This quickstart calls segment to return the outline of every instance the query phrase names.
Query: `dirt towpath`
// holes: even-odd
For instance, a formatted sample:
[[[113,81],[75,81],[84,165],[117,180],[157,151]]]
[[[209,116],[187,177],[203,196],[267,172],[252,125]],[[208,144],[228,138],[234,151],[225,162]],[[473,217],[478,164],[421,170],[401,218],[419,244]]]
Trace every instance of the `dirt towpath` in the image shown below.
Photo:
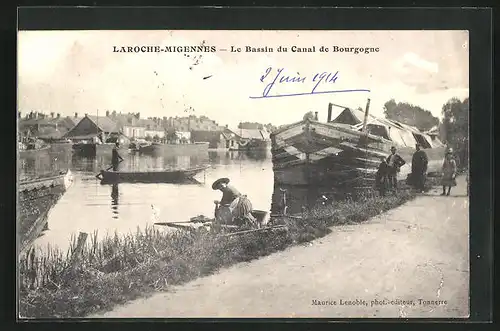
[[[400,207],[378,216],[363,224],[333,227],[332,233],[305,245],[292,247],[284,251],[247,263],[242,263],[223,270],[211,276],[204,277],[147,298],[133,301],[104,314],[90,317],[315,317],[337,318],[347,317],[467,317],[469,313],[469,242],[468,237],[469,221],[465,179],[460,177],[450,196],[440,196],[441,190],[437,189]]]

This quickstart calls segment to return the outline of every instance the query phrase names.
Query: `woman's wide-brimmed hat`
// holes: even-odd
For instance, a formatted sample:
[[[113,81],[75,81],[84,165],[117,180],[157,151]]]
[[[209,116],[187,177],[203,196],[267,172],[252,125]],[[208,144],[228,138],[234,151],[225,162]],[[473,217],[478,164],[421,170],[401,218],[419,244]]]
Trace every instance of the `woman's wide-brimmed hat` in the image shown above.
[[[214,190],[217,190],[220,184],[225,183],[223,184],[227,184],[231,181],[227,178],[221,178],[217,179],[212,185],[212,189]]]

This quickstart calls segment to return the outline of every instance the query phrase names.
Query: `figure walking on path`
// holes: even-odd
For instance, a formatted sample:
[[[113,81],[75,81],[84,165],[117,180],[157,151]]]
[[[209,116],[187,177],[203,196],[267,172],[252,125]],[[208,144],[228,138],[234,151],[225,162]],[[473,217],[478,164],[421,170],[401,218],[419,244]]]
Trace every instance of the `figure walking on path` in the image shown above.
[[[452,153],[453,153],[451,149],[448,149],[446,153],[442,168],[443,175],[441,183],[443,189],[442,196],[446,195],[450,196],[451,187],[457,186],[456,179],[456,174],[457,168],[455,160],[453,158]],[[447,187],[447,192],[446,190]]]
[[[415,188],[418,192],[423,193],[425,188],[425,183],[428,164],[428,159],[427,155],[425,151],[421,150],[421,145],[417,143],[416,146],[416,151],[413,155],[412,160],[412,173],[411,173],[413,184]]]
[[[388,175],[389,186],[392,190],[396,190],[397,188],[397,175],[400,170],[401,167],[407,163],[396,153],[396,147],[392,146],[391,149],[391,155],[388,156],[386,161],[388,165],[388,170],[387,177]]]

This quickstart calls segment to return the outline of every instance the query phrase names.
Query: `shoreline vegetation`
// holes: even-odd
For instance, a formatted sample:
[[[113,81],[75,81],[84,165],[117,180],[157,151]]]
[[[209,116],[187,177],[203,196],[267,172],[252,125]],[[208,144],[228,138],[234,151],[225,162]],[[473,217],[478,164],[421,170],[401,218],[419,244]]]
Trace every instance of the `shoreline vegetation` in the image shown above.
[[[402,187],[396,194],[389,194],[383,197],[373,194],[362,195],[355,201],[350,199],[316,207],[304,213],[301,219],[283,216],[280,222],[288,226],[288,231],[281,233],[268,232],[237,237],[217,237],[209,233],[172,231],[168,232],[150,226],[125,235],[107,235],[101,240],[97,241],[97,231],[91,234],[79,254],[74,254],[77,250],[77,241],[74,235],[71,240],[71,245],[67,252],[48,246],[46,250],[31,249],[19,259],[19,317],[24,318],[80,318],[93,314],[110,310],[117,305],[167,289],[171,286],[186,283],[198,277],[209,275],[240,262],[247,262],[299,244],[306,243],[329,234],[332,226],[361,223],[417,197],[408,187]],[[78,263],[74,263],[75,255],[79,255]]]

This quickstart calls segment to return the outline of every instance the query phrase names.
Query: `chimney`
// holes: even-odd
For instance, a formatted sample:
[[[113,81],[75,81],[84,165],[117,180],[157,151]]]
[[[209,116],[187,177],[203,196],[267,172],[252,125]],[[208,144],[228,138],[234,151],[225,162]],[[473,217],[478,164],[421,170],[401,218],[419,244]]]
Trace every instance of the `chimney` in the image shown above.
[[[108,109],[106,112],[106,117],[109,117],[110,113]]]
[[[315,115],[315,120],[318,121],[318,113],[316,110]]]
[[[50,113],[52,119],[53,118],[54,118],[55,113],[53,112]]]
[[[328,113],[327,122],[331,122],[332,118],[331,119],[332,115],[332,109],[333,105],[330,103],[329,102],[328,109]]]
[[[74,114],[74,118],[78,118],[78,114],[76,111]]]

